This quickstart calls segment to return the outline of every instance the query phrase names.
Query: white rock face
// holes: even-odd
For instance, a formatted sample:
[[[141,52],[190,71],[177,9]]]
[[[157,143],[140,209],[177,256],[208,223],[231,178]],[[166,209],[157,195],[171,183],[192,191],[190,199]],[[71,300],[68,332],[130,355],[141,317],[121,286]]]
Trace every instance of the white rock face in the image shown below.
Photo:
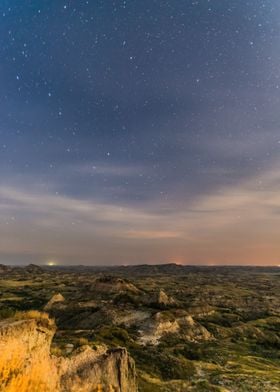
[[[180,328],[179,323],[175,320],[171,320],[163,318],[161,312],[159,312],[154,315],[152,319],[143,324],[143,326],[140,332],[141,336],[139,340],[143,345],[150,344],[154,345],[158,344],[160,339],[164,334],[171,333],[175,333],[179,332]]]
[[[189,341],[195,342],[205,340],[209,340],[213,339],[213,337],[206,328],[201,325],[197,322],[189,315],[181,317],[169,317],[163,312],[158,312],[153,316],[151,320],[148,320],[144,323],[139,331],[141,335],[139,342],[144,345],[148,344],[157,345],[162,337],[166,334],[170,334],[177,333]]]

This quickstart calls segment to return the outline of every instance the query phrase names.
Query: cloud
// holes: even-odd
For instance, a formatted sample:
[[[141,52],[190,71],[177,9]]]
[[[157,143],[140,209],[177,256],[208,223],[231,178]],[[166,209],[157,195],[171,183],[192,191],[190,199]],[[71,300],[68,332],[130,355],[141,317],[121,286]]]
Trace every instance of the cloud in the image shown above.
[[[112,263],[148,261],[156,262],[179,258],[191,263],[241,263],[279,264],[280,184],[280,171],[275,163],[270,169],[260,175],[242,181],[237,185],[217,189],[208,194],[202,195],[191,201],[182,202],[176,207],[167,203],[151,201],[146,207],[125,207],[111,203],[101,203],[93,199],[88,200],[39,191],[34,188],[28,189],[4,186],[0,186],[0,254],[4,257],[19,259],[23,254],[41,261],[53,255],[64,262],[87,263]]]
[[[167,239],[181,237],[182,233],[175,231],[160,230],[156,231],[148,230],[144,231],[136,230],[131,230],[123,234],[124,239],[125,238],[138,239],[156,240],[154,239]]]

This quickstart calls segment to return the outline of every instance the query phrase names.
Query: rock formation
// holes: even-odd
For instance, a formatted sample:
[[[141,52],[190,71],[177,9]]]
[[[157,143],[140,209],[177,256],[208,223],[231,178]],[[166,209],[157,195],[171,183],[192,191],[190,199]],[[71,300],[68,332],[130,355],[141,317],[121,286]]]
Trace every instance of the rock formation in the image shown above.
[[[4,274],[10,272],[12,270],[11,267],[10,267],[6,265],[0,264],[0,274]]]
[[[46,392],[59,391],[58,372],[54,362],[50,356],[50,344],[55,331],[54,323],[47,318],[37,319],[30,319],[13,321],[7,320],[0,323],[0,391],[11,392],[17,392],[42,391]]]
[[[125,348],[120,348],[108,350],[105,346],[101,346],[95,351],[86,345],[80,352],[73,355],[72,357],[64,359],[59,367],[60,373],[60,392],[67,392],[77,391],[86,392],[90,392],[100,389],[101,391],[132,392],[137,391],[135,376],[135,367],[134,362],[129,356]]]
[[[42,314],[38,312],[30,312],[23,320],[7,320],[0,322],[0,391],[11,392],[91,392],[99,391],[106,392],[112,391],[119,392],[137,392],[135,366],[133,360],[124,348],[109,349],[105,346],[99,346],[95,351],[86,345],[68,357],[59,357],[51,356],[50,351],[51,341],[56,329],[53,321],[48,318],[46,314]]]
[[[52,310],[53,305],[57,303],[65,301],[64,297],[59,293],[52,296],[52,297],[44,307],[44,310],[49,311],[51,308]]]
[[[177,304],[175,300],[170,295],[169,297],[163,289],[162,289],[157,292],[149,299],[149,303],[156,306],[163,307],[175,306]]]
[[[214,339],[213,337],[206,328],[201,325],[197,322],[189,315],[181,315],[176,316],[173,314],[169,314],[165,312],[158,312],[149,319],[144,322],[139,330],[140,334],[139,342],[144,345],[148,344],[157,345],[162,337],[167,334],[176,334],[181,335],[185,339],[191,342],[205,341]]]
[[[40,274],[44,272],[43,268],[37,265],[33,264],[30,264],[25,267],[24,266],[24,271],[31,274]]]
[[[95,291],[101,292],[114,293],[128,292],[136,294],[139,294],[140,290],[136,287],[129,281],[126,279],[124,279],[112,276],[106,276],[106,275],[96,279],[94,284],[91,289]]]

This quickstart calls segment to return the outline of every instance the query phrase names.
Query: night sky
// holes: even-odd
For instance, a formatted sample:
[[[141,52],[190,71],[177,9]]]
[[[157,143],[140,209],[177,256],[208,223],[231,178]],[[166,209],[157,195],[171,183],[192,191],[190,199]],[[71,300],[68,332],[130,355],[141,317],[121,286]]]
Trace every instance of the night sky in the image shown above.
[[[280,0],[135,0],[119,1],[105,0],[73,1],[47,0],[2,0],[0,9],[0,263],[117,264],[160,263],[172,262],[191,264],[280,264]]]

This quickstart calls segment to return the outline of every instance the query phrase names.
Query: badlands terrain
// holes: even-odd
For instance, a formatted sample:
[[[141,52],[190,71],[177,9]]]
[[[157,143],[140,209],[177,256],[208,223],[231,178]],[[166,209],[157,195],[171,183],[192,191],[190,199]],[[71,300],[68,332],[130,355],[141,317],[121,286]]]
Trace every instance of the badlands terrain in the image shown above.
[[[240,267],[197,267],[166,264],[119,267],[42,267],[34,265],[19,267],[0,266],[0,391],[14,392],[75,391],[86,392],[103,391],[134,392],[203,391],[207,392],[280,391],[280,268]]]

